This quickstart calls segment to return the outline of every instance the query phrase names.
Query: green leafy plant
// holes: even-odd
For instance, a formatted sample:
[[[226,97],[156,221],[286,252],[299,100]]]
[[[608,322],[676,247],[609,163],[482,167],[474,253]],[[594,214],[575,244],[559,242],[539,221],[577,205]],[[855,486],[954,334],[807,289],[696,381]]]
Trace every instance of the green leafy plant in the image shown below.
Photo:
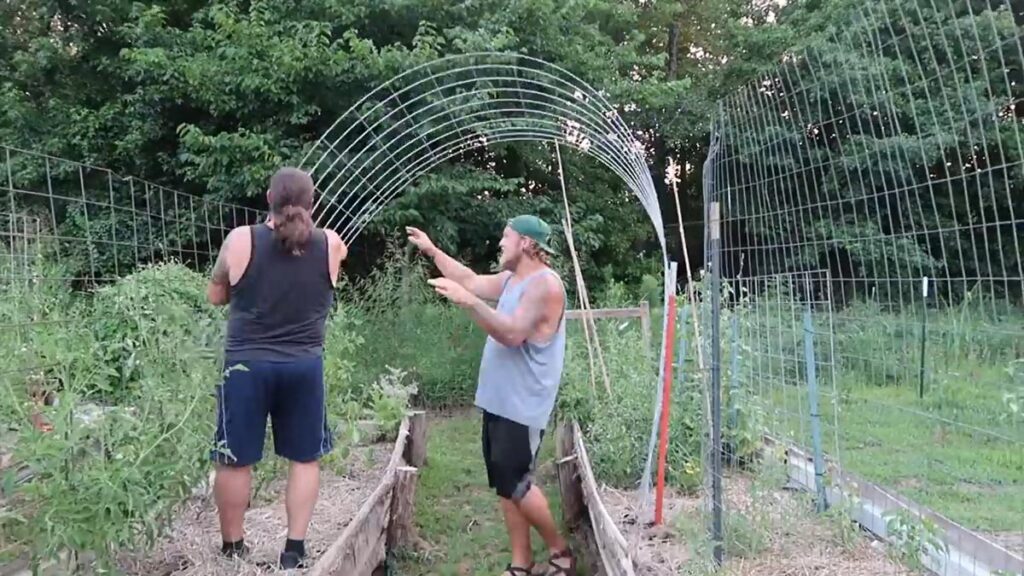
[[[48,290],[27,291],[20,301],[0,306],[0,315],[34,319],[37,323],[28,336],[13,339],[5,358],[20,365],[46,367],[0,378],[0,413],[12,415],[13,437],[3,436],[17,465],[5,469],[0,481],[5,499],[0,520],[3,555],[28,554],[36,566],[61,558],[95,558],[96,568],[113,569],[117,552],[146,548],[162,536],[177,508],[207,476],[215,423],[215,388],[232,368],[220,366],[223,328],[222,314],[204,302],[205,277],[172,262],[148,267],[88,294],[74,294],[57,280],[46,278]],[[357,325],[338,311],[330,319],[326,368],[329,415],[338,432],[338,449],[327,465],[336,465],[346,457],[348,445],[358,441],[354,422],[379,415],[388,427],[404,412],[415,387],[401,380],[385,380],[369,391],[356,390],[351,369],[360,339]],[[256,468],[254,500],[261,497],[267,485],[284,472],[286,462],[270,456]],[[50,403],[33,405],[28,392],[44,386]],[[53,429],[45,432],[30,423],[32,409]]]
[[[919,517],[904,508],[899,509],[887,511],[882,517],[886,520],[886,529],[893,552],[899,560],[907,565],[917,569],[924,569],[922,557],[935,553],[948,554],[948,549],[942,537],[942,531],[930,518]]]
[[[856,520],[856,516],[860,509],[861,501],[857,491],[856,483],[849,483],[846,487],[846,493],[836,502],[831,505],[824,513],[824,517],[832,529],[834,538],[840,545],[847,549],[852,549],[859,540],[862,530],[859,524]]]
[[[146,289],[172,280],[184,291],[200,286],[199,276],[171,264],[140,271],[138,276],[102,289],[94,301],[101,304],[93,309],[84,301],[72,309],[74,315],[51,331],[39,330],[33,348],[57,363],[50,369],[62,386],[54,392],[54,403],[42,409],[42,415],[54,428],[46,433],[26,423],[20,424],[13,458],[29,468],[33,478],[9,491],[9,515],[3,529],[38,563],[66,552],[96,554],[98,565],[110,567],[115,550],[149,544],[161,534],[177,502],[189,494],[205,473],[205,462],[213,431],[213,406],[212,389],[218,378],[213,351],[206,346],[215,341],[215,325],[185,313],[170,293],[160,297]],[[105,369],[111,350],[126,351],[98,339],[98,334],[109,335],[113,325],[87,312],[133,319],[130,354],[116,356],[131,373],[131,388],[103,388],[110,376],[129,372]],[[123,404],[104,403],[100,400],[123,400]]]
[[[417,383],[408,381],[408,373],[399,369],[387,367],[388,372],[380,377],[373,387],[371,393],[372,401],[371,408],[374,421],[379,424],[384,435],[390,437],[397,432],[402,420],[407,413],[411,397],[417,392]]]

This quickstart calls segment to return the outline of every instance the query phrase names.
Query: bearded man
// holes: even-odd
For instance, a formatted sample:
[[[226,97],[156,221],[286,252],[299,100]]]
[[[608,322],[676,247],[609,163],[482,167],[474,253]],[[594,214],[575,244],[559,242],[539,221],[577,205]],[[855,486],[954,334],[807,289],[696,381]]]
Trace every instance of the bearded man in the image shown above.
[[[423,231],[407,227],[409,241],[432,259],[444,277],[428,281],[438,293],[465,310],[488,335],[481,360],[475,403],[482,411],[482,449],[489,485],[497,493],[509,537],[512,559],[501,576],[576,576],[576,558],[557,528],[545,496],[533,480],[537,454],[554,405],[561,380],[565,351],[565,292],[562,280],[548,264],[550,227],[537,216],[521,215],[508,221],[499,244],[501,271],[495,274],[478,274],[438,249]],[[538,531],[549,549],[549,558],[538,571],[533,571],[530,526]],[[498,302],[494,309],[486,301]]]

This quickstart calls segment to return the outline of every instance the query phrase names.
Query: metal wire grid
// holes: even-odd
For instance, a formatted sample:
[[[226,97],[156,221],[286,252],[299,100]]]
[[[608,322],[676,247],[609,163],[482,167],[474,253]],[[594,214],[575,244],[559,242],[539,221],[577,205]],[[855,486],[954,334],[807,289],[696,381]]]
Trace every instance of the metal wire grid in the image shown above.
[[[945,0],[883,1],[863,5],[853,17],[801,52],[788,55],[780,69],[721,102],[705,174],[706,201],[721,207],[721,248],[716,256],[706,234],[706,262],[719,256],[723,289],[721,314],[705,318],[719,329],[718,392],[727,398],[734,386],[761,411],[768,434],[810,451],[807,360],[797,343],[800,310],[812,303],[816,347],[829,345],[815,353],[823,450],[833,463],[899,492],[999,544],[1006,553],[1002,560],[948,557],[930,567],[942,574],[971,573],[1024,554],[1024,435],[1018,403],[1022,393],[1024,245],[1024,148],[1021,144],[1024,55],[1020,40],[1024,11],[1010,2],[969,3]],[[729,477],[709,463],[708,491],[728,493]],[[793,278],[823,269],[812,299]],[[786,290],[770,291],[767,279],[786,279]],[[954,548],[966,546],[952,531],[941,535]]]
[[[44,291],[89,290],[118,279],[147,264],[174,261],[199,269],[213,261],[225,236],[233,227],[260,222],[265,214],[251,209],[199,198],[82,163],[0,145],[0,211],[0,284],[8,301],[0,315],[0,328],[6,336],[0,378],[11,378],[12,390],[22,388],[26,376],[54,367],[39,365],[34,351],[26,348],[36,332],[49,332],[60,326],[81,324],[79,319],[67,317],[69,310],[38,309],[30,295]]]
[[[645,159],[644,146],[633,134],[604,95],[564,69],[529,56],[503,53],[471,53],[442,58],[406,71],[373,90],[341,116],[308,153],[301,164],[314,175],[320,194],[317,204],[317,223],[326,227],[336,227],[346,242],[354,241],[369,221],[418,177],[445,161],[479,148],[503,143],[530,141],[552,142],[576,148],[597,159],[621,178],[643,206],[664,249],[663,225],[655,190]]]

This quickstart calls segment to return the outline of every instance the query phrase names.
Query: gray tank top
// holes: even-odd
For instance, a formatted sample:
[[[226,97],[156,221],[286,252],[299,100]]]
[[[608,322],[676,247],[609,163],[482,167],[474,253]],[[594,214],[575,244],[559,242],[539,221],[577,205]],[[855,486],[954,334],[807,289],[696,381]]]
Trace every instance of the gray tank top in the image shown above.
[[[533,428],[545,429],[554,407],[561,379],[565,353],[565,317],[564,310],[557,330],[547,343],[533,343],[528,340],[518,347],[507,347],[488,336],[484,348],[480,368],[475,403],[481,409]],[[544,269],[511,286],[507,279],[497,305],[497,311],[506,315],[512,315],[517,307],[527,286],[542,274],[556,274],[551,269]]]

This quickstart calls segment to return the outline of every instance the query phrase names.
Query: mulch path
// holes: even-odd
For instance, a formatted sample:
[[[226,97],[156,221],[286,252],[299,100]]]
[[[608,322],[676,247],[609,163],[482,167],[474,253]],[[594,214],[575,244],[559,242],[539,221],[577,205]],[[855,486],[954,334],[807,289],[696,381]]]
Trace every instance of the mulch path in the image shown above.
[[[265,493],[276,496],[267,504],[250,509],[245,516],[245,542],[251,549],[250,557],[240,560],[229,560],[220,555],[221,540],[216,507],[209,488],[184,503],[170,531],[154,549],[145,554],[126,555],[120,563],[126,574],[143,576],[206,576],[237,575],[252,576],[285,573],[275,567],[286,536],[287,522],[284,494],[287,479],[283,477],[272,482]],[[393,446],[390,442],[355,448],[347,460],[345,474],[336,475],[325,467],[321,473],[320,493],[306,540],[307,566],[312,567],[321,554],[339,537],[358,510],[377,487],[384,473]],[[287,573],[294,574],[306,572],[309,568]]]

